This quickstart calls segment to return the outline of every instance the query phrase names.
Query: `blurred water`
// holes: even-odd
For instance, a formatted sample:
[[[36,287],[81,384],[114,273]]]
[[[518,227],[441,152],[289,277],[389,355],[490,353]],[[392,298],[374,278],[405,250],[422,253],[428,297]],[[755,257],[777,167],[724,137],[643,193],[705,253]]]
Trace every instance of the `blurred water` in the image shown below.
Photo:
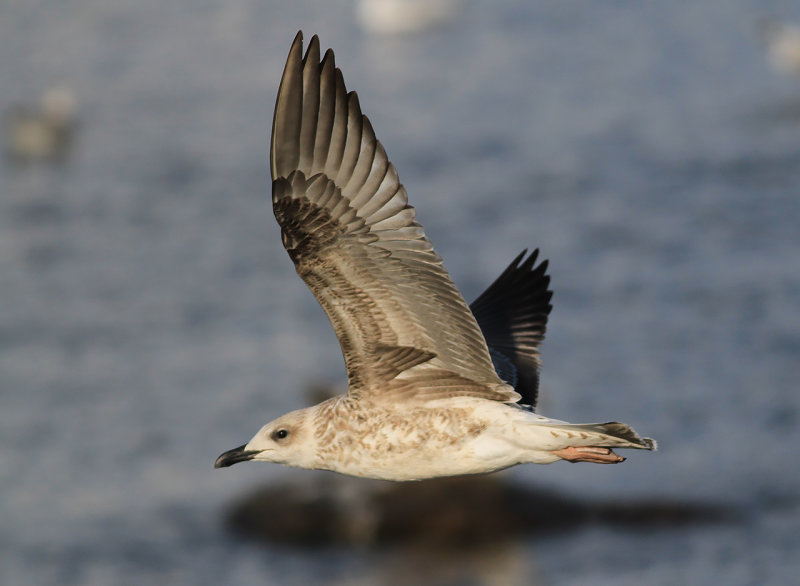
[[[0,108],[37,97],[48,86],[67,84],[77,95],[80,127],[72,157],[59,166],[0,164],[0,581],[4,584],[117,584],[388,583],[407,558],[345,548],[316,553],[242,543],[222,528],[224,507],[253,484],[317,474],[255,465],[214,472],[211,465],[220,452],[245,441],[264,421],[305,403],[301,390],[313,381],[343,378],[341,356],[326,318],[292,269],[270,211],[267,144],[275,93],[290,42],[299,27],[335,48],[349,88],[356,89],[430,236],[470,301],[522,247],[539,247],[551,262],[555,302],[544,352],[542,412],[572,421],[619,419],[660,440],[657,454],[633,454],[623,466],[530,466],[509,473],[519,482],[546,486],[580,498],[708,500],[740,510],[741,522],[721,526],[633,532],[599,527],[521,542],[492,562],[512,571],[506,583],[583,584],[786,584],[800,570],[800,471],[795,464],[800,429],[800,84],[768,71],[753,28],[759,17],[777,15],[800,21],[800,7],[788,0],[707,0],[688,7],[677,3],[587,1],[470,3],[443,29],[401,39],[374,38],[357,29],[351,2],[114,2],[9,2],[0,9]]]

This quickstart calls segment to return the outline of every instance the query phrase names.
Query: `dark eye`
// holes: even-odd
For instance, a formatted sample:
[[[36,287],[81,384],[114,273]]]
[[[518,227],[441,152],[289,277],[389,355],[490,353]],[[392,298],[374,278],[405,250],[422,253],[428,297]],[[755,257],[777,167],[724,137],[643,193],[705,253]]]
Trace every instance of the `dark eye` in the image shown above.
[[[285,439],[289,434],[288,430],[284,429],[278,429],[272,436],[276,439]]]

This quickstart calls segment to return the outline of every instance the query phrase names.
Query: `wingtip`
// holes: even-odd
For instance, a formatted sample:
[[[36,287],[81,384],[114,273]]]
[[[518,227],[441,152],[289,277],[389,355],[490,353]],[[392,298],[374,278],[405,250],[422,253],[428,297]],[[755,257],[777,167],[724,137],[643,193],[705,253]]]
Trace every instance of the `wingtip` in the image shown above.
[[[315,33],[311,38],[308,44],[305,55],[303,59],[304,66],[310,61],[314,67],[317,67],[319,63],[320,44],[318,36]]]
[[[512,264],[515,268],[518,267],[527,254],[528,250],[526,246],[518,255],[516,256],[512,262]]]
[[[335,56],[332,48],[328,48],[325,52],[321,61],[320,66],[321,69],[325,69],[326,66],[335,68]]]
[[[299,30],[296,35],[292,43],[287,60],[287,65],[294,60],[300,61],[302,57],[303,37],[304,39],[302,30]]]
[[[526,271],[532,271],[537,259],[539,253],[539,249],[537,247],[522,263],[520,268]]]

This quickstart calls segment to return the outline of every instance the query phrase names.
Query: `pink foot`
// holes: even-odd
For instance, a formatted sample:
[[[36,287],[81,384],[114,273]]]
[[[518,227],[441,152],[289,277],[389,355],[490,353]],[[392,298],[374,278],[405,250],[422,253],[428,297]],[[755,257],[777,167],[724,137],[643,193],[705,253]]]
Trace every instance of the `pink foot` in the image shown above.
[[[588,462],[604,464],[613,464],[625,461],[625,458],[617,455],[611,449],[602,447],[576,447],[572,446],[561,450],[554,450],[552,453],[561,458],[570,462]]]

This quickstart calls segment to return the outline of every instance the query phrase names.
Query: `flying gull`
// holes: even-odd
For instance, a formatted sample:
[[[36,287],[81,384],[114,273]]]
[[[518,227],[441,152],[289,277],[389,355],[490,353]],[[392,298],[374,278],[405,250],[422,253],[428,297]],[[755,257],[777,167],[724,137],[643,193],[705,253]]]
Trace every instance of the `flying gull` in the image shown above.
[[[348,393],[287,414],[263,426],[248,443],[222,454],[215,462],[217,469],[250,460],[398,481],[490,472],[525,463],[577,462],[614,463],[624,461],[611,448],[656,449],[655,442],[621,423],[572,424],[535,414],[540,362],[539,346],[544,337],[551,295],[546,261],[536,265],[537,252],[519,255],[493,284],[469,307],[455,286],[408,203],[406,192],[353,91],[348,93],[330,48],[320,62],[320,40],[313,36],[304,57],[301,31],[292,44],[278,92],[271,138],[272,203],[285,248],[332,323],[343,353],[349,384]]]

